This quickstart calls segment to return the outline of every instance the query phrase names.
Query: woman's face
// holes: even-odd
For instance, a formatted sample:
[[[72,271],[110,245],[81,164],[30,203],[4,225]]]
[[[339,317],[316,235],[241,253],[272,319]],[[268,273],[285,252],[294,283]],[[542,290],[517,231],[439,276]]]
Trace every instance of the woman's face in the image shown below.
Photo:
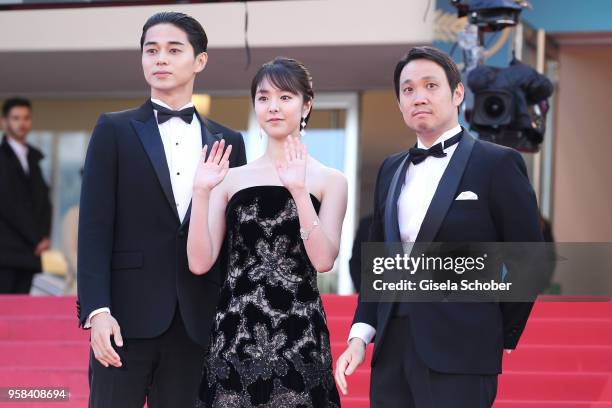
[[[310,109],[311,101],[304,103],[302,95],[278,89],[265,77],[258,87],[255,96],[254,106],[258,122],[260,126],[270,138],[284,138],[292,134],[297,135],[302,118],[306,116]]]

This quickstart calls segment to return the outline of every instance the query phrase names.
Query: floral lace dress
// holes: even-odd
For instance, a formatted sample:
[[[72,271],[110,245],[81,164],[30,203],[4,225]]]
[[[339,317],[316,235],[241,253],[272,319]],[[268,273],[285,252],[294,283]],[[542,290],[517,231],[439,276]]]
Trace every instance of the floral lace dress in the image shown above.
[[[299,223],[295,203],[287,189],[281,186],[255,186],[238,191],[229,201],[226,214],[228,259],[226,279],[222,287],[209,349],[205,362],[198,406],[219,408],[258,407],[280,408],[307,407],[340,407],[340,401],[332,373],[332,360],[326,319],[317,287],[317,273],[309,260],[299,233]],[[316,211],[321,205],[315,197],[311,196]]]

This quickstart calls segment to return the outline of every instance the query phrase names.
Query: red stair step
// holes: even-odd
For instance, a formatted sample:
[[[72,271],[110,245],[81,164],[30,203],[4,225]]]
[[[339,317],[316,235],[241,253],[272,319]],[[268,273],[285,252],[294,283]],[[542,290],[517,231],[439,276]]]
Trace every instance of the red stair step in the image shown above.
[[[63,296],[59,297],[49,296],[8,295],[7,295],[2,295],[0,298],[0,316],[27,316],[31,315],[48,316],[56,316],[73,317],[76,322],[77,317],[76,310],[76,298],[73,296]]]
[[[612,402],[575,401],[537,401],[497,400],[493,406],[493,408],[612,408]]]
[[[89,356],[89,343],[84,341],[0,341],[0,356],[2,356],[2,365],[6,367],[58,367],[80,369],[87,368]]]
[[[612,376],[608,373],[583,373],[535,372],[506,372],[499,377],[498,398],[502,400],[559,401],[599,401],[612,402]]]
[[[612,373],[612,346],[535,345],[531,344],[522,344],[509,355],[504,353],[503,367],[504,371],[546,371],[569,372],[593,372]]]
[[[608,301],[584,301],[586,302],[562,300],[560,301],[539,301],[535,303],[532,312],[531,317],[536,318],[581,318],[585,317],[592,318],[610,318],[612,315],[612,302]],[[549,297],[546,299],[563,299],[563,297]]]
[[[358,397],[342,396],[341,394],[341,400],[342,408],[370,408],[370,404],[369,397]]]
[[[351,322],[357,305],[357,296],[353,295],[346,296],[334,295],[330,295],[324,294],[320,296],[325,310],[328,315],[339,316],[343,316],[350,317]]]
[[[89,341],[89,331],[81,329],[77,326],[76,318],[60,316],[61,317],[34,316],[0,316],[0,341],[5,340],[74,340]]]
[[[529,320],[520,341],[519,346],[523,344],[554,344],[577,345],[612,345],[612,319],[608,318],[534,318]]]
[[[42,388],[47,387],[64,387],[68,388],[71,394],[80,395],[86,395],[88,392],[88,381],[87,366],[78,369],[74,368],[48,367],[46,368],[34,367],[0,367],[0,383],[4,387],[38,387]]]
[[[536,304],[518,349],[509,355],[504,355],[504,373],[500,378],[498,400],[493,408],[612,408],[612,302],[566,302],[554,297],[548,297]],[[56,406],[71,408],[87,406],[88,386],[87,382],[88,340],[89,333],[77,328],[75,297],[33,297],[19,296],[0,296],[0,385],[5,386],[69,386],[72,399],[66,403],[33,403],[27,407],[42,408]],[[356,296],[323,295],[322,299],[328,317],[334,360],[344,351],[357,300]],[[349,379],[349,395],[342,398],[344,408],[364,408],[369,406],[368,398],[372,347],[368,346],[365,363]]]

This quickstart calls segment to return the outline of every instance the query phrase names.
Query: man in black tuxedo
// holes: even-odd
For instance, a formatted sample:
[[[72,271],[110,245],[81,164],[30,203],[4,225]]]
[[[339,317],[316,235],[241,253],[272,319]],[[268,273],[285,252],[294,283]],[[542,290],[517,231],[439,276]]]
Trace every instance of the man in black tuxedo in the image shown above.
[[[50,247],[49,240],[52,210],[49,198],[49,189],[43,178],[39,163],[44,157],[40,151],[25,142],[32,125],[30,100],[22,98],[11,98],[4,101],[2,113],[5,134],[0,145],[0,294],[29,294],[34,273],[41,272],[41,253]]]
[[[382,164],[377,179],[374,202],[374,214],[369,241],[378,242],[529,242],[542,240],[535,195],[528,179],[525,165],[519,152],[475,139],[458,125],[458,109],[465,95],[459,71],[448,55],[432,47],[415,47],[397,64],[394,77],[396,95],[405,123],[417,133],[417,147],[389,157]],[[516,347],[529,315],[533,303],[379,302],[364,302],[361,294],[349,338],[349,346],[337,361],[336,379],[343,393],[347,391],[346,375],[351,375],[364,359],[366,345],[375,338],[370,394],[372,407],[475,408],[492,406],[497,390],[497,375],[501,372],[502,352]]]
[[[164,12],[152,16],[144,25],[141,39],[142,63],[145,78],[151,88],[151,99],[135,110],[102,114],[92,134],[85,162],[80,209],[78,261],[78,310],[80,325],[91,328],[90,379],[89,407],[142,407],[146,400],[149,407],[195,407],[205,349],[208,341],[222,277],[218,268],[205,275],[197,276],[189,272],[186,251],[193,180],[203,146],[222,139],[233,147],[229,166],[244,165],[246,160],[242,135],[198,115],[191,102],[195,76],[204,69],[207,61],[207,37],[202,27],[195,19],[182,13]]]

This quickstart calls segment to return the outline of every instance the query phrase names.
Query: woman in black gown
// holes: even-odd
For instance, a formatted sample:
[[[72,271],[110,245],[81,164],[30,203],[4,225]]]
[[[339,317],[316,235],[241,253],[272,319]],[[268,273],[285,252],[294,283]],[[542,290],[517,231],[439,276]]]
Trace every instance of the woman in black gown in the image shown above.
[[[300,139],[308,120],[313,101],[312,80],[306,68],[300,62],[286,58],[277,58],[261,67],[252,82],[251,94],[258,122],[268,137],[268,147],[262,157],[242,167],[229,169],[228,160],[232,146],[225,148],[224,141],[214,144],[208,156],[205,147],[195,179],[188,245],[189,268],[196,274],[206,273],[214,264],[223,244],[227,245],[226,273],[202,376],[199,407],[340,407],[340,401],[332,373],[332,360],[326,319],[317,287],[317,273],[331,270],[337,256],[347,197],[347,181],[342,173],[323,165],[308,155]]]

